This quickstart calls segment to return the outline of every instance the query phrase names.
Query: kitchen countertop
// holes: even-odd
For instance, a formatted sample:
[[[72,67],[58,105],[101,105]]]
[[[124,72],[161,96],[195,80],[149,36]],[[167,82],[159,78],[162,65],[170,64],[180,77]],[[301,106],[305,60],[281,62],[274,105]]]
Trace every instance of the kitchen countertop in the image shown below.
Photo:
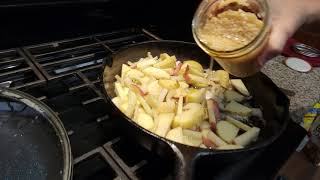
[[[311,72],[306,73],[302,73],[292,70],[282,63],[287,58],[283,56],[277,56],[271,60],[266,63],[262,70],[262,72],[272,79],[273,82],[280,88],[294,92],[287,94],[290,100],[290,112],[292,119],[299,124],[302,120],[304,113],[318,101],[319,103],[320,97],[320,68],[313,68]]]

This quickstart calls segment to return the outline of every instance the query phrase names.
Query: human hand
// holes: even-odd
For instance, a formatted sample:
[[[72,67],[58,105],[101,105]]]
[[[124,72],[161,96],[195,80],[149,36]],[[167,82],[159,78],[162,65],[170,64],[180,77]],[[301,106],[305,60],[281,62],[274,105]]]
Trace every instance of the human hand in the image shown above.
[[[315,19],[319,18],[320,14],[320,1],[318,0],[267,0],[269,4],[270,11],[272,22],[272,26],[268,42],[263,52],[258,59],[258,63],[262,66],[267,61],[279,54],[282,51],[287,39],[291,37],[300,26],[304,24],[315,20]]]

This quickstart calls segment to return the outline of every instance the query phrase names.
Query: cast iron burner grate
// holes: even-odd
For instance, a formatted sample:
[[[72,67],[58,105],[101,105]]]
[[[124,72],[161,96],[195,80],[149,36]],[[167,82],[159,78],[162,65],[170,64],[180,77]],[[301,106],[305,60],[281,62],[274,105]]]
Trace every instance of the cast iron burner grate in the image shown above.
[[[74,180],[117,179],[170,179],[171,175],[169,167],[164,160],[140,146],[132,143],[121,136],[117,130],[117,119],[108,115],[108,107],[102,95],[100,86],[102,69],[102,63],[103,59],[121,47],[131,44],[158,38],[145,30],[135,29],[126,29],[113,32],[74,39],[36,45],[10,50],[0,52],[0,83],[9,81],[12,82],[10,87],[16,88],[32,95],[38,99],[44,102],[55,111],[62,121],[69,135],[74,161]]]
[[[11,87],[16,89],[18,88],[42,84],[46,81],[45,80],[44,78],[29,59],[25,57],[26,56],[22,53],[21,49],[12,49],[8,50],[2,51],[0,53],[0,82],[2,83],[7,82],[11,84]]]

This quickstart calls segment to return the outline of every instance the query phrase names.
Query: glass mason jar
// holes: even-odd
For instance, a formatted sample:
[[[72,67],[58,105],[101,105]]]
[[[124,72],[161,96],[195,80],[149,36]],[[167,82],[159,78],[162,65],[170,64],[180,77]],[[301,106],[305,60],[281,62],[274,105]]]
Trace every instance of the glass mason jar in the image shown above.
[[[240,77],[246,77],[254,74],[259,71],[261,67],[257,64],[257,58],[262,52],[268,41],[269,34],[271,25],[271,21],[268,4],[267,4],[266,0],[203,0],[199,6],[193,18],[192,27],[193,35],[196,42],[203,50],[217,61],[226,71],[235,76]],[[219,43],[215,45],[219,48],[221,44],[226,47],[225,49],[221,48],[215,49],[207,43],[205,39],[201,39],[201,30],[212,17],[216,17],[223,12],[228,10],[238,11],[245,12],[254,13],[258,20],[263,23],[252,40],[242,46],[232,48],[232,41],[220,41],[216,38],[217,41],[211,43]],[[246,26],[246,24],[242,22],[241,33],[245,34],[251,26]],[[225,31],[223,32],[224,24],[220,23],[219,31],[227,34],[230,25],[225,27]],[[230,18],[234,18],[234,24],[230,23],[232,28],[237,25],[237,21],[242,20],[234,16],[229,16]],[[226,43],[223,42],[230,42]]]

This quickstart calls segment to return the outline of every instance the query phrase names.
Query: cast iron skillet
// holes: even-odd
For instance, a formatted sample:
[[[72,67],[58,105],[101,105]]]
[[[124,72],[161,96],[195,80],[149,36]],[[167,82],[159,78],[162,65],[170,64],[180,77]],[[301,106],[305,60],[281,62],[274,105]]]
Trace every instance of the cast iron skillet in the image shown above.
[[[155,152],[174,161],[175,174],[175,178],[180,179],[194,179],[195,175],[193,171],[198,161],[205,158],[212,159],[212,163],[219,163],[219,161],[229,161],[235,163],[239,163],[240,168],[242,159],[246,156],[264,148],[269,145],[279,137],[285,129],[289,121],[288,114],[288,110],[289,102],[287,98],[270,79],[260,72],[251,77],[242,79],[253,97],[254,103],[260,105],[263,110],[264,118],[267,124],[261,130],[258,140],[247,147],[239,150],[214,150],[198,148],[181,144],[168,140],[156,135],[141,127],[125,115],[112,103],[111,99],[115,96],[114,89],[115,75],[120,74],[121,70],[121,65],[130,61],[134,62],[146,56],[147,52],[151,52],[155,56],[161,53],[167,53],[170,55],[175,55],[180,61],[191,59],[196,60],[202,64],[206,69],[209,65],[211,59],[196,45],[192,43],[173,41],[151,41],[129,46],[120,50],[112,55],[109,59],[106,59],[103,75],[103,85],[106,98],[112,107],[112,111],[115,116],[119,117],[119,122],[123,131],[132,139],[146,147],[146,148]],[[214,69],[220,68],[217,65]]]
[[[72,177],[72,158],[69,140],[66,132],[61,122],[51,109],[44,104],[33,97],[16,90],[0,87],[0,179],[19,179],[42,180],[70,180]]]

